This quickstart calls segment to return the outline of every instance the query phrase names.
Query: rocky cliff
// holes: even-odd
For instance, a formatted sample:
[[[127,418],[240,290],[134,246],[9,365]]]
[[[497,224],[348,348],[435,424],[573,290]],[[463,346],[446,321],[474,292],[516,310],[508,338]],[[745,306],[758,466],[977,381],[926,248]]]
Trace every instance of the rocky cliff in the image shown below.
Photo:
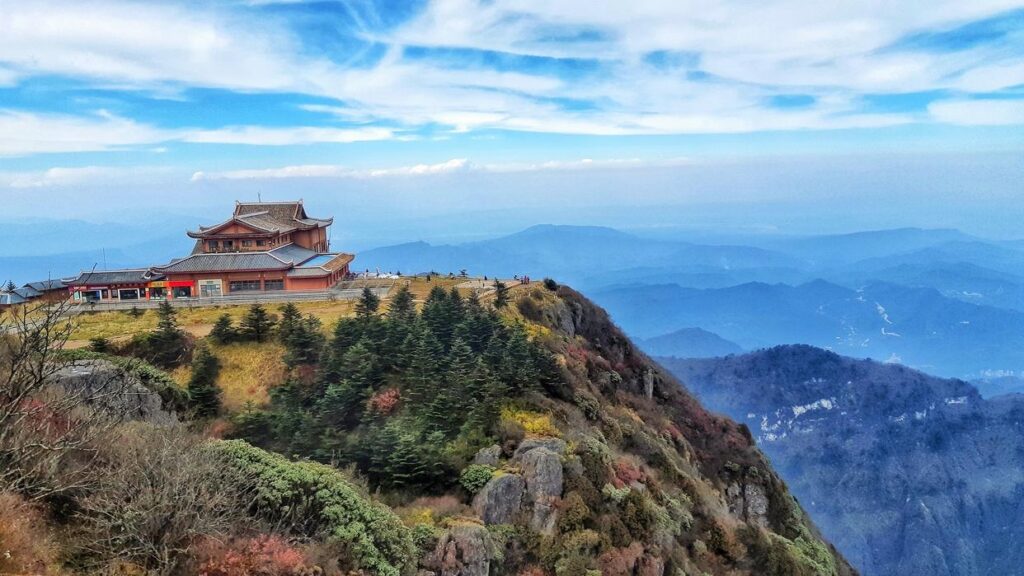
[[[581,573],[594,568],[605,574],[852,574],[850,566],[823,540],[755,444],[747,427],[709,412],[668,373],[638,350],[612,323],[607,314],[572,289],[561,287],[555,292],[538,288],[521,291],[510,320],[525,323],[534,340],[549,349],[559,361],[561,379],[547,383],[543,394],[531,399],[539,412],[552,415],[553,428],[531,432],[514,445],[496,445],[480,450],[473,461],[497,470],[471,501],[476,517],[488,530],[458,525],[438,542],[433,568],[440,574],[486,574],[484,557],[477,549],[509,526],[520,526],[541,540],[541,564],[546,553],[558,555],[552,563],[555,574]],[[509,560],[517,553],[510,540],[504,538],[499,556]]]
[[[952,576],[982,574],[1023,574],[1024,553],[1014,544],[1024,537],[1022,496],[1024,484],[1024,399],[1015,395],[983,400],[974,388],[961,380],[936,378],[898,365],[851,359],[809,346],[784,346],[739,356],[701,360],[661,359],[705,403],[746,423],[776,468],[824,532],[857,568],[867,575]]]

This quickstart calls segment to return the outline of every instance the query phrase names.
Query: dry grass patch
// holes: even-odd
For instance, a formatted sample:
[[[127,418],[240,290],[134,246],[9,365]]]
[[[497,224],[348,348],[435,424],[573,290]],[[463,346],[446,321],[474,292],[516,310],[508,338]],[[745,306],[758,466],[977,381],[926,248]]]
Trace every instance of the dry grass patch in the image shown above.
[[[276,343],[240,343],[217,347],[214,351],[221,361],[221,369],[217,384],[223,392],[222,399],[224,407],[229,412],[240,411],[249,402],[259,406],[269,403],[269,389],[283,382],[285,378],[285,369],[283,361],[284,348]]]
[[[154,330],[158,319],[156,310],[144,310],[142,315],[136,318],[126,311],[111,311],[84,313],[74,318],[77,325],[70,339],[77,342],[87,342],[91,339],[101,337],[116,341]],[[235,306],[188,307],[176,308],[178,324],[185,330],[194,336],[201,337],[208,335],[213,325],[221,315],[228,314],[237,326],[249,308],[248,304]],[[342,318],[354,314],[355,300],[338,300],[317,302],[300,302],[295,304],[302,314],[312,314],[321,320],[327,328]],[[271,314],[278,314],[284,303],[271,303],[263,305]]]
[[[259,406],[266,405],[269,401],[269,389],[285,381],[286,373],[283,361],[284,347],[274,342],[255,343],[249,342],[212,347],[213,352],[221,362],[221,369],[216,383],[222,391],[222,401],[224,409],[229,413],[240,412],[249,403]],[[191,373],[190,366],[182,366],[171,372],[172,378],[183,387],[187,386]]]

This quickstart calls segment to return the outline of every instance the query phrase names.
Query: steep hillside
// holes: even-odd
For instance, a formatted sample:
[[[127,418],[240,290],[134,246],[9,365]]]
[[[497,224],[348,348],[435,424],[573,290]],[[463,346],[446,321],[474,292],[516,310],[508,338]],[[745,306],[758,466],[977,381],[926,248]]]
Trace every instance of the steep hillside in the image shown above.
[[[605,574],[851,574],[849,566],[824,542],[755,446],[746,428],[707,411],[670,376],[640,352],[597,307],[571,289],[550,284],[516,287],[507,306],[496,308],[454,291],[434,290],[420,308],[413,305],[408,291],[394,295],[382,316],[367,301],[356,317],[340,321],[318,361],[297,364],[289,381],[271,391],[270,405],[235,416],[236,435],[271,450],[353,468],[406,522],[420,546],[420,567],[441,574],[517,574],[529,568],[550,574],[584,574],[596,569]]]
[[[1022,494],[1024,490],[1024,398],[1013,395],[986,401],[966,382],[936,378],[900,366],[847,358],[808,346],[784,346],[730,358],[691,360],[663,359],[663,363],[708,405],[748,424],[765,452],[829,539],[866,575],[943,576],[978,574],[1022,574],[1023,551],[1014,544],[1024,538]]]
[[[855,573],[820,535],[755,445],[747,427],[706,411],[679,383],[640,352],[610,321],[608,315],[576,292],[550,281],[483,293],[416,279],[382,302],[368,288],[353,309],[329,326],[292,304],[271,312],[258,305],[223,312],[206,337],[188,333],[178,326],[178,311],[166,304],[155,312],[90,317],[93,326],[146,327],[119,341],[93,338],[90,351],[56,351],[77,329],[58,314],[21,316],[0,344],[0,364],[12,394],[0,395],[0,414],[15,432],[0,434],[0,539],[5,545],[0,571],[48,573],[109,573],[297,576],[301,574],[458,575],[651,576],[686,574],[801,576],[843,576]],[[246,403],[228,402],[245,373],[252,380]],[[235,368],[240,351],[261,373]],[[157,366],[174,371],[183,388]]]

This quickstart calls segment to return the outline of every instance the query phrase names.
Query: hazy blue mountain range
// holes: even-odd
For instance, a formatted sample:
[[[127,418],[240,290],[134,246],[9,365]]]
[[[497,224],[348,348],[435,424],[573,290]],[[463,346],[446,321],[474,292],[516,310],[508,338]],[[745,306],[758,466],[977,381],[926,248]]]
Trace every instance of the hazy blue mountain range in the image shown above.
[[[742,348],[737,344],[701,328],[685,328],[646,340],[639,340],[638,343],[648,354],[660,356],[670,356],[682,358],[703,358],[723,356],[743,352]]]
[[[699,326],[750,350],[782,343],[803,343],[829,348],[847,355],[895,361],[943,375],[979,374],[985,371],[1021,366],[1024,347],[1024,312],[977,305],[948,298],[931,288],[915,288],[889,284],[873,284],[856,290],[819,280],[797,286],[778,284],[749,283],[723,289],[695,289],[672,285],[620,287],[592,294],[628,332],[644,339],[670,332],[681,326]]]
[[[708,245],[679,241],[648,239],[608,228],[594,227],[539,225],[515,234],[491,240],[455,245],[434,246],[424,242],[416,242],[366,251],[359,254],[356,267],[360,269],[376,269],[414,273],[433,271],[442,273],[457,272],[463,269],[474,275],[503,275],[526,274],[534,277],[551,276],[572,284],[610,272],[642,267],[655,270],[681,266],[688,272],[714,272],[736,268],[782,267],[799,265],[799,261],[784,254],[749,246]]]
[[[824,533],[865,576],[960,576],[986,574],[1024,575],[1024,482],[1024,395],[1009,395],[985,401],[971,385],[959,380],[940,379],[900,366],[848,358],[808,346],[785,346],[719,359],[659,359],[706,405],[747,424],[759,444]]]
[[[639,234],[595,226],[537,225],[507,236],[456,244],[405,243],[358,251],[354,270],[457,273],[465,269],[470,275],[552,277],[579,287],[596,297],[634,337],[650,339],[686,328],[703,328],[746,349],[789,343],[806,343],[831,348],[848,355],[898,361],[942,375],[975,378],[986,374],[1024,371],[1020,316],[1024,311],[1024,242],[989,241],[954,230],[909,228],[817,236],[652,229]],[[0,257],[0,277],[23,282],[49,276],[69,276],[102,262],[105,248],[107,268],[161,263],[191,248],[183,231],[195,218],[177,217],[172,234],[164,235],[156,224],[112,226],[72,222],[46,228],[54,231],[33,242],[28,231],[33,223],[0,229],[0,240],[7,248]],[[341,231],[336,244],[349,244]]]

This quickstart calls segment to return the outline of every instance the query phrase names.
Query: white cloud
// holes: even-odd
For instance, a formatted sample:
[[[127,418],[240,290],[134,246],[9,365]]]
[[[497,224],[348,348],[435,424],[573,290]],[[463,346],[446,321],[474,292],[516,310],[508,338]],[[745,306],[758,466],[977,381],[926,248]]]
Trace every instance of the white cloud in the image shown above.
[[[466,172],[511,173],[543,171],[599,169],[604,168],[644,168],[677,166],[692,164],[691,160],[684,158],[646,160],[637,158],[621,159],[583,159],[571,161],[551,161],[536,163],[506,163],[476,164],[462,157],[438,163],[373,169],[355,169],[339,165],[300,165],[277,168],[241,170],[218,172],[195,172],[191,181],[212,180],[243,180],[321,178],[350,178],[359,179],[435,175]]]
[[[0,156],[14,156],[40,153],[104,151],[129,146],[155,143],[173,138],[174,133],[107,114],[102,114],[86,117],[63,115],[45,115],[0,110]]]
[[[1005,99],[985,99],[981,100],[966,100],[935,102],[929,106],[929,112],[937,120],[946,123],[962,125],[977,126],[1018,125],[1024,124],[1024,99],[1013,100]]]
[[[12,68],[28,73],[61,74],[140,86],[162,83],[243,89],[267,89],[272,90],[306,88],[294,71],[297,62],[292,58],[299,48],[290,36],[273,27],[234,20],[227,14],[192,3],[180,7],[171,4],[115,1],[79,2],[0,0],[0,60]],[[314,72],[319,63],[308,60],[302,63]]]
[[[335,128],[303,127],[269,128],[254,126],[240,126],[209,130],[199,130],[193,131],[184,136],[183,140],[195,143],[222,144],[236,144],[270,146],[281,146],[320,143],[348,143],[391,139],[394,135],[391,129],[372,127],[351,129]]]
[[[55,167],[39,171],[26,171],[0,172],[0,186],[15,189],[23,189],[71,187],[101,183],[106,185],[130,183],[159,176],[168,176],[172,171],[166,168],[156,167],[132,167],[85,166],[81,167]]]
[[[78,116],[30,113],[0,110],[0,156],[19,156],[48,153],[93,152],[142,147],[155,153],[166,152],[166,147],[151,145],[177,141],[207,144],[232,144],[276,146],[322,143],[347,143],[389,139],[395,136],[392,130],[375,127],[366,127],[353,129],[310,127],[280,127],[238,126],[212,130],[192,129],[164,129],[119,117],[102,111],[90,116]]]
[[[972,69],[965,72],[958,78],[955,84],[957,88],[972,92],[986,92],[995,91],[1014,86],[1024,85],[1024,58],[1007,62],[1001,62]]]
[[[946,116],[864,113],[856,96],[947,89],[982,93],[1024,83],[1024,64],[1012,52],[982,45],[952,53],[894,49],[902,38],[919,33],[947,29],[1023,6],[1023,0],[907,0],[895,3],[837,0],[829,2],[720,0],[609,2],[597,4],[583,0],[431,0],[420,13],[396,29],[373,29],[374,17],[353,17],[357,24],[337,32],[386,45],[385,55],[373,64],[346,65],[343,54],[317,52],[288,21],[245,7],[273,2],[188,3],[111,1],[79,2],[0,0],[0,85],[33,75],[65,75],[106,85],[171,93],[192,86],[266,92],[299,93],[337,99],[345,105],[309,104],[300,107],[362,124],[354,128],[313,126],[280,128],[244,126],[173,132],[124,120],[111,137],[69,144],[52,136],[43,138],[38,150],[24,144],[0,145],[0,154],[107,149],[143,140],[284,146],[317,142],[348,142],[413,137],[364,124],[412,127],[439,125],[455,133],[486,129],[600,135],[722,133],[885,126]],[[502,66],[457,55],[476,50],[514,55],[590,59],[600,70],[558,73],[558,67]],[[809,94],[814,100],[802,109],[780,109],[765,104],[772,96],[789,93]],[[678,67],[658,67],[644,60],[652,52],[689,54]],[[408,47],[459,49],[434,58],[408,59]],[[562,102],[579,100],[587,105],[567,108]],[[78,119],[80,134],[93,121]],[[695,78],[688,74],[696,69],[707,76]]]

